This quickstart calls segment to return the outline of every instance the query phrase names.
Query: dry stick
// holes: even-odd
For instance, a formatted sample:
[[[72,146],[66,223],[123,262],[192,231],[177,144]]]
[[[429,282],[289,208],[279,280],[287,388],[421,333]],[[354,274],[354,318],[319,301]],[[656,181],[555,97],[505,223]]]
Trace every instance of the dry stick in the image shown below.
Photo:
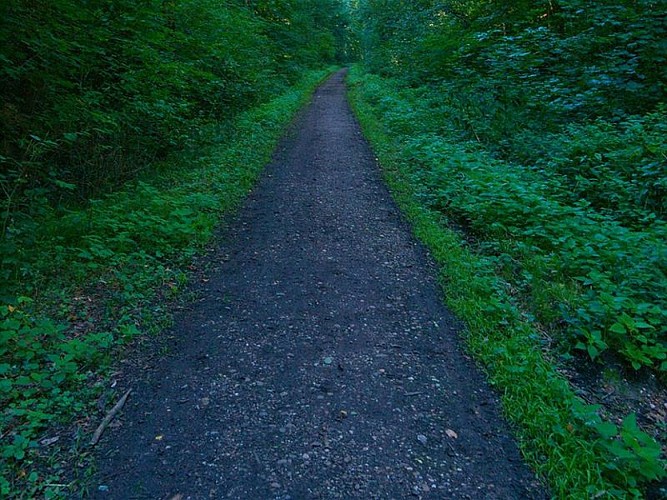
[[[119,411],[121,410],[125,403],[132,390],[133,389],[129,389],[116,404],[107,414],[101,423],[96,430],[91,440],[90,445],[95,446],[98,442],[102,434],[106,428],[110,423]]]

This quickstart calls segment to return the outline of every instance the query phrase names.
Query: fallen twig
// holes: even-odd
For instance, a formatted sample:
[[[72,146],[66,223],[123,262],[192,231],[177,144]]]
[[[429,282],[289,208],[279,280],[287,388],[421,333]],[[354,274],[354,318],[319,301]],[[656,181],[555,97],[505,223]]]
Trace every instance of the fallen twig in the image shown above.
[[[107,414],[101,423],[96,430],[91,440],[90,445],[95,446],[98,442],[102,434],[106,428],[110,423],[119,411],[121,410],[125,403],[132,390],[133,389],[129,389],[116,404]]]
[[[608,392],[603,396],[601,398],[602,401],[606,400],[608,398],[614,394],[615,394],[616,391],[614,390],[610,390],[612,391]]]

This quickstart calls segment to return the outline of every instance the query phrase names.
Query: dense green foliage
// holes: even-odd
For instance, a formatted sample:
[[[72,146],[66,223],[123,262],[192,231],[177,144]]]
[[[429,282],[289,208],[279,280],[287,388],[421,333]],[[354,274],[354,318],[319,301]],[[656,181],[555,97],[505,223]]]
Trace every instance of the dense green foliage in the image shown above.
[[[366,75],[355,74],[353,95],[357,110],[398,191],[403,192],[420,232],[443,265],[449,305],[469,324],[471,346],[504,393],[507,414],[520,425],[524,453],[550,480],[557,495],[641,495],[642,485],[665,475],[660,447],[638,428],[632,414],[620,430],[600,417],[600,408],[583,406],[553,369],[549,369],[532,354],[542,348],[552,358],[623,362],[627,369],[655,373],[664,383],[667,372],[667,137],[667,2],[647,0],[586,2],[579,0],[509,1],[485,0],[361,0],[353,2],[360,55]]]
[[[471,232],[499,262],[529,311],[551,329],[559,330],[564,345],[585,350],[595,359],[608,349],[622,356],[636,369],[645,366],[667,372],[667,226],[667,111],[665,100],[667,69],[667,3],[650,0],[586,2],[575,0],[531,2],[521,1],[416,1],[371,0],[359,2],[359,27],[364,61],[368,70],[401,80],[406,99],[385,99],[381,104],[391,115],[393,125],[405,133],[425,200]]]
[[[231,119],[234,115],[285,90],[307,68],[329,64],[344,55],[344,27],[341,6],[334,0],[265,0],[249,2],[242,0],[191,0],[178,2],[115,0],[94,0],[83,3],[75,0],[42,1],[8,0],[0,4],[0,239],[1,250],[0,281],[15,280],[25,273],[22,251],[38,235],[31,223],[65,201],[85,200],[112,190],[170,152],[194,143],[202,126]]]

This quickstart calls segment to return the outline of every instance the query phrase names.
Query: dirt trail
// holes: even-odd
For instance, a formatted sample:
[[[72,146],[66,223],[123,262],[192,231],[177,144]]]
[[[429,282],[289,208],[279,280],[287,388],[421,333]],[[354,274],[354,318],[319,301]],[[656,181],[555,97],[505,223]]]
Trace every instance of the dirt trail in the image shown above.
[[[100,469],[92,494],[98,498],[223,498],[254,499],[361,498],[543,498],[547,497],[523,461],[500,413],[497,399],[472,361],[462,351],[457,322],[442,305],[433,265],[423,248],[415,241],[384,186],[374,159],[346,102],[343,71],[324,84],[279,147],[262,180],[227,233],[226,242],[211,258],[214,269],[203,291],[205,297],[177,318],[171,354],[133,381],[134,391],[121,417],[122,426],[108,430],[99,448]]]

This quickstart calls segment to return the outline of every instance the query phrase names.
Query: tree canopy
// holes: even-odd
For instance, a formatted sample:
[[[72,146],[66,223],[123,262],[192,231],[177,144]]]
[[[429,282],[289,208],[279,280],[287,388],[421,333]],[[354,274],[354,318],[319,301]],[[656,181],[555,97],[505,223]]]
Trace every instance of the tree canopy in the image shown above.
[[[273,95],[295,80],[305,69],[330,64],[343,59],[345,26],[342,6],[336,0],[187,0],[183,1],[77,0],[6,0],[0,6],[0,181],[3,188],[2,207],[14,213],[33,198],[69,189],[84,197],[106,191],[136,174],[144,165],[193,139],[193,131],[204,124],[225,119]]]

